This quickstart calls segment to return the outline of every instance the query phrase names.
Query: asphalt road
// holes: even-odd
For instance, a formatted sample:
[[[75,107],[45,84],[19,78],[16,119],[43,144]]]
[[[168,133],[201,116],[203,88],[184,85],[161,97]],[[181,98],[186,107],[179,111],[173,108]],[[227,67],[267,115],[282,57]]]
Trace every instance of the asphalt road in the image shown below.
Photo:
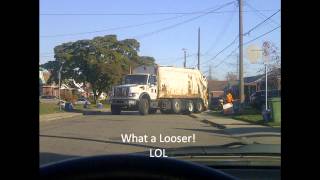
[[[204,146],[221,145],[236,142],[242,142],[241,138],[231,135],[225,131],[206,123],[200,121],[200,119],[185,115],[163,114],[158,113],[146,116],[142,116],[135,112],[127,112],[120,115],[112,115],[108,112],[101,115],[84,115],[52,121],[40,123],[40,165],[56,161],[75,157],[96,155],[109,154],[116,154],[142,152],[149,151],[150,148],[178,148],[194,146]],[[165,143],[161,142],[151,143],[150,138],[148,143],[131,142],[129,143],[122,141],[121,134],[129,134],[131,133],[138,135],[147,135],[148,137],[155,136],[159,138],[160,133],[163,136],[191,136],[195,133],[195,142],[183,143]]]

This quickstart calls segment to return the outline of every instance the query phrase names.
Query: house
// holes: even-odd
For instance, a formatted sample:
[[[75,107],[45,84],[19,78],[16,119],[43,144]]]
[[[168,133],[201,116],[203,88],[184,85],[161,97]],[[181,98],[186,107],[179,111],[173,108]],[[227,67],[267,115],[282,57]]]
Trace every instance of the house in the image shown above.
[[[48,70],[45,69],[40,67],[39,70],[39,95],[42,96],[43,94],[43,87],[47,82],[51,74]],[[49,93],[48,92],[48,88],[50,87],[46,87],[44,88],[45,90],[45,94],[53,94],[53,92]]]
[[[223,90],[225,86],[226,86],[228,82],[226,81],[210,80],[208,80],[208,88],[209,96],[212,97],[219,97],[223,96],[224,92]]]
[[[51,85],[42,85],[41,90],[42,88],[41,92],[41,96],[51,96],[58,97],[59,95],[59,86],[53,84]]]
[[[255,76],[247,77],[244,78],[245,93],[249,95],[250,95],[254,92],[258,91],[262,91],[265,90],[265,74]],[[268,90],[281,90],[281,70],[282,69],[278,68],[268,72]]]
[[[234,81],[224,81],[212,80],[208,80],[208,91],[210,96],[213,97],[220,97],[224,95],[226,90],[226,88],[230,87],[231,86],[236,84],[238,82]]]
[[[255,92],[260,91],[264,91],[265,89],[265,74],[261,74],[259,75],[247,77],[244,77],[244,89],[245,101],[248,102],[251,94],[252,95]],[[279,68],[272,71],[268,72],[268,91],[271,90],[281,90],[281,69]],[[231,85],[232,92],[235,94],[235,97],[240,97],[238,96],[239,92],[239,88],[238,83]],[[226,86],[225,90],[231,87]]]

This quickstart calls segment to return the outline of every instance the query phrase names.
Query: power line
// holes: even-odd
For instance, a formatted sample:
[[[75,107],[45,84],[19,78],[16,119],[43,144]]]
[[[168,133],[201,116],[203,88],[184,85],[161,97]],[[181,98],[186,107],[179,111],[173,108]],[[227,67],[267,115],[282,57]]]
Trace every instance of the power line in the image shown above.
[[[244,35],[249,34],[251,34],[249,33],[258,27],[262,24],[269,20],[270,19],[275,15],[280,12],[280,8],[279,10],[267,18],[263,21],[258,24],[246,32]]]
[[[236,52],[234,51],[238,49],[238,47],[228,55],[216,65],[213,67],[216,68],[222,64],[223,63],[224,63],[227,58],[228,58],[232,55],[234,54],[232,53]]]
[[[256,9],[246,1],[244,3],[251,9],[255,11],[252,11],[256,13],[254,14],[256,14],[261,18],[263,18],[261,19],[268,17],[266,15],[261,12],[261,10],[258,10]],[[271,23],[272,22],[277,25],[278,25],[280,24],[271,19]]]
[[[224,48],[220,51],[212,58],[205,62],[205,63],[209,63],[208,62],[213,60],[220,54],[227,49],[233,45],[239,36],[240,35],[236,36],[235,40],[234,40]],[[267,18],[263,21],[259,23],[252,28],[248,31],[245,33],[243,34],[247,34],[255,29],[259,26],[264,23],[272,17],[281,10],[278,10],[278,11],[269,17]],[[272,30],[271,32],[276,29],[280,27],[279,25],[278,27]],[[243,46],[245,44],[244,42]],[[220,62],[219,65],[221,64]],[[259,36],[258,38],[260,38]],[[248,41],[247,43],[249,43]]]
[[[117,30],[131,28],[137,27],[145,25],[158,23],[170,20],[179,18],[184,16],[186,15],[182,15],[180,16],[176,16],[168,18],[161,19],[138,24],[123,26],[116,27],[112,28],[104,29],[100,30],[90,31],[75,33],[60,34],[52,35],[44,35],[39,37],[46,38],[56,37],[71,36],[87,34],[91,34],[96,33],[109,31],[113,30]]]
[[[205,64],[213,60],[214,59],[220,54],[230,47],[235,43],[239,36],[240,35],[236,36],[236,38],[224,48],[221,50],[212,58],[203,63],[204,64]]]
[[[282,26],[279,26],[275,28],[257,37],[242,44],[244,45],[256,40],[272,32],[281,27]]]
[[[134,37],[135,39],[139,39],[147,37],[160,32],[177,27],[178,26],[195,20],[200,18],[209,14],[209,12],[207,12],[203,14],[197,16],[183,21],[172,25],[168,26],[165,27],[152,32],[142,34]],[[227,3],[226,3],[213,10],[209,11],[212,12],[213,12],[225,7],[234,3],[234,1],[232,1]]]
[[[236,13],[232,13],[230,17],[224,26],[216,37],[210,48],[206,51],[205,52],[204,54],[206,55],[207,54],[215,47],[218,41],[220,41],[221,38],[225,36],[222,36],[222,34],[226,32],[229,27],[229,26],[231,23],[235,14]]]
[[[233,13],[238,11],[232,10],[225,10],[227,11],[207,12],[202,11],[188,12],[159,12],[141,13],[40,13],[41,16],[144,16],[163,15],[190,15],[194,14],[211,13],[217,14],[224,13]],[[263,11],[268,12],[273,11],[275,11],[271,9],[268,9],[264,10],[260,10],[242,11],[245,12],[256,12]]]
[[[75,33],[58,34],[54,35],[44,35],[39,37],[44,38],[49,38],[58,37],[69,36],[73,36],[87,34],[91,34],[96,33],[109,31],[113,30],[117,30],[131,28],[147,25],[152,24],[158,23],[170,20],[175,19],[186,16],[186,14],[184,15],[176,16],[152,21],[147,22],[138,24],[123,26],[116,27],[112,28],[104,29],[100,30],[90,31]],[[203,11],[206,11],[214,8],[217,6],[213,6],[215,7],[208,8]]]
[[[242,44],[245,45],[258,39],[272,32],[281,27],[282,26],[279,26],[275,28],[257,37]],[[232,52],[233,54],[235,50],[238,50],[236,49],[238,48],[234,49],[234,51],[233,51],[225,58],[221,61],[218,65],[214,66],[216,68],[221,65],[224,61],[226,59],[232,55]]]

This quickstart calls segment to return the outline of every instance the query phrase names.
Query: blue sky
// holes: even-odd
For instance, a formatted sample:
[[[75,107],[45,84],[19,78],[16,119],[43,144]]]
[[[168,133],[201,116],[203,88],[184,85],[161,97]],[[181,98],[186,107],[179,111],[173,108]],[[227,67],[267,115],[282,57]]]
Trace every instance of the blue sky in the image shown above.
[[[175,14],[155,15],[80,15],[73,16],[59,15],[44,15],[47,14],[96,14],[125,13],[129,14],[140,13],[159,13],[167,12],[171,13],[184,12],[208,12],[208,8],[215,8],[231,1],[231,0],[159,0],[157,1],[145,0],[45,0],[40,0],[40,64],[54,59],[53,48],[58,45],[65,42],[76,41],[82,39],[91,39],[96,36],[101,36],[111,34],[117,35],[118,39],[135,38],[140,42],[140,50],[139,55],[151,56],[155,58],[157,63],[161,65],[167,65],[182,66],[183,62],[183,53],[182,48],[186,48],[188,56],[197,53],[197,35],[198,27],[201,27],[201,62],[207,62],[201,65],[201,70],[206,73],[208,70],[208,65],[212,65],[212,76],[220,79],[224,79],[226,72],[236,72],[237,50],[230,57],[226,58],[238,45],[238,41],[216,57],[212,59],[217,53],[233,41],[238,34],[238,8],[235,3],[220,9],[220,13],[211,13],[196,19],[148,36],[142,37],[140,36],[146,33],[154,32],[161,29],[193,18],[202,14],[188,14],[183,16]],[[280,9],[280,0],[270,0],[266,1],[258,0],[244,0],[243,31],[246,32]],[[248,35],[244,37],[244,42],[248,41],[277,27],[281,24],[279,12],[268,21],[257,28]],[[281,27],[269,34],[248,44],[254,44],[261,47],[262,42],[266,40],[270,41],[280,48],[280,35]],[[255,75],[261,64],[250,64],[248,60],[244,57],[244,70],[246,76]],[[187,66],[192,67],[196,65],[197,56],[191,56],[187,58]],[[46,37],[53,35],[61,35],[95,31],[106,30],[101,32],[89,33],[67,36]],[[134,25],[151,22],[158,21],[162,22],[148,24],[130,28],[117,28],[120,27]]]

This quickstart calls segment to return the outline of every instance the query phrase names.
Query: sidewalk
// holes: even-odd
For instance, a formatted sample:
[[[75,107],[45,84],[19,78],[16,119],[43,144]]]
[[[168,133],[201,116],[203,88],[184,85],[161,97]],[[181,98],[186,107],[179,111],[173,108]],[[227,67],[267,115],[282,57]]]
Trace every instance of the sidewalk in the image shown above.
[[[76,116],[80,116],[83,114],[81,113],[66,112],[62,112],[60,113],[56,113],[41,115],[39,116],[40,122],[44,122],[60,119],[72,117]]]
[[[242,142],[247,143],[276,144],[280,144],[281,140],[280,138],[281,134],[281,128],[277,128],[245,122],[240,120],[236,120],[231,118],[227,116],[220,116],[208,114],[211,111],[207,111],[200,114],[191,114],[196,117],[201,121],[205,123],[209,124],[219,129],[218,131],[229,135],[240,140]]]
[[[220,126],[224,128],[229,125],[251,125],[251,123],[246,122],[238,120],[233,119],[227,116],[214,116],[207,113],[211,111],[207,111],[200,114],[191,114],[194,116],[202,120],[208,121],[215,124]]]

